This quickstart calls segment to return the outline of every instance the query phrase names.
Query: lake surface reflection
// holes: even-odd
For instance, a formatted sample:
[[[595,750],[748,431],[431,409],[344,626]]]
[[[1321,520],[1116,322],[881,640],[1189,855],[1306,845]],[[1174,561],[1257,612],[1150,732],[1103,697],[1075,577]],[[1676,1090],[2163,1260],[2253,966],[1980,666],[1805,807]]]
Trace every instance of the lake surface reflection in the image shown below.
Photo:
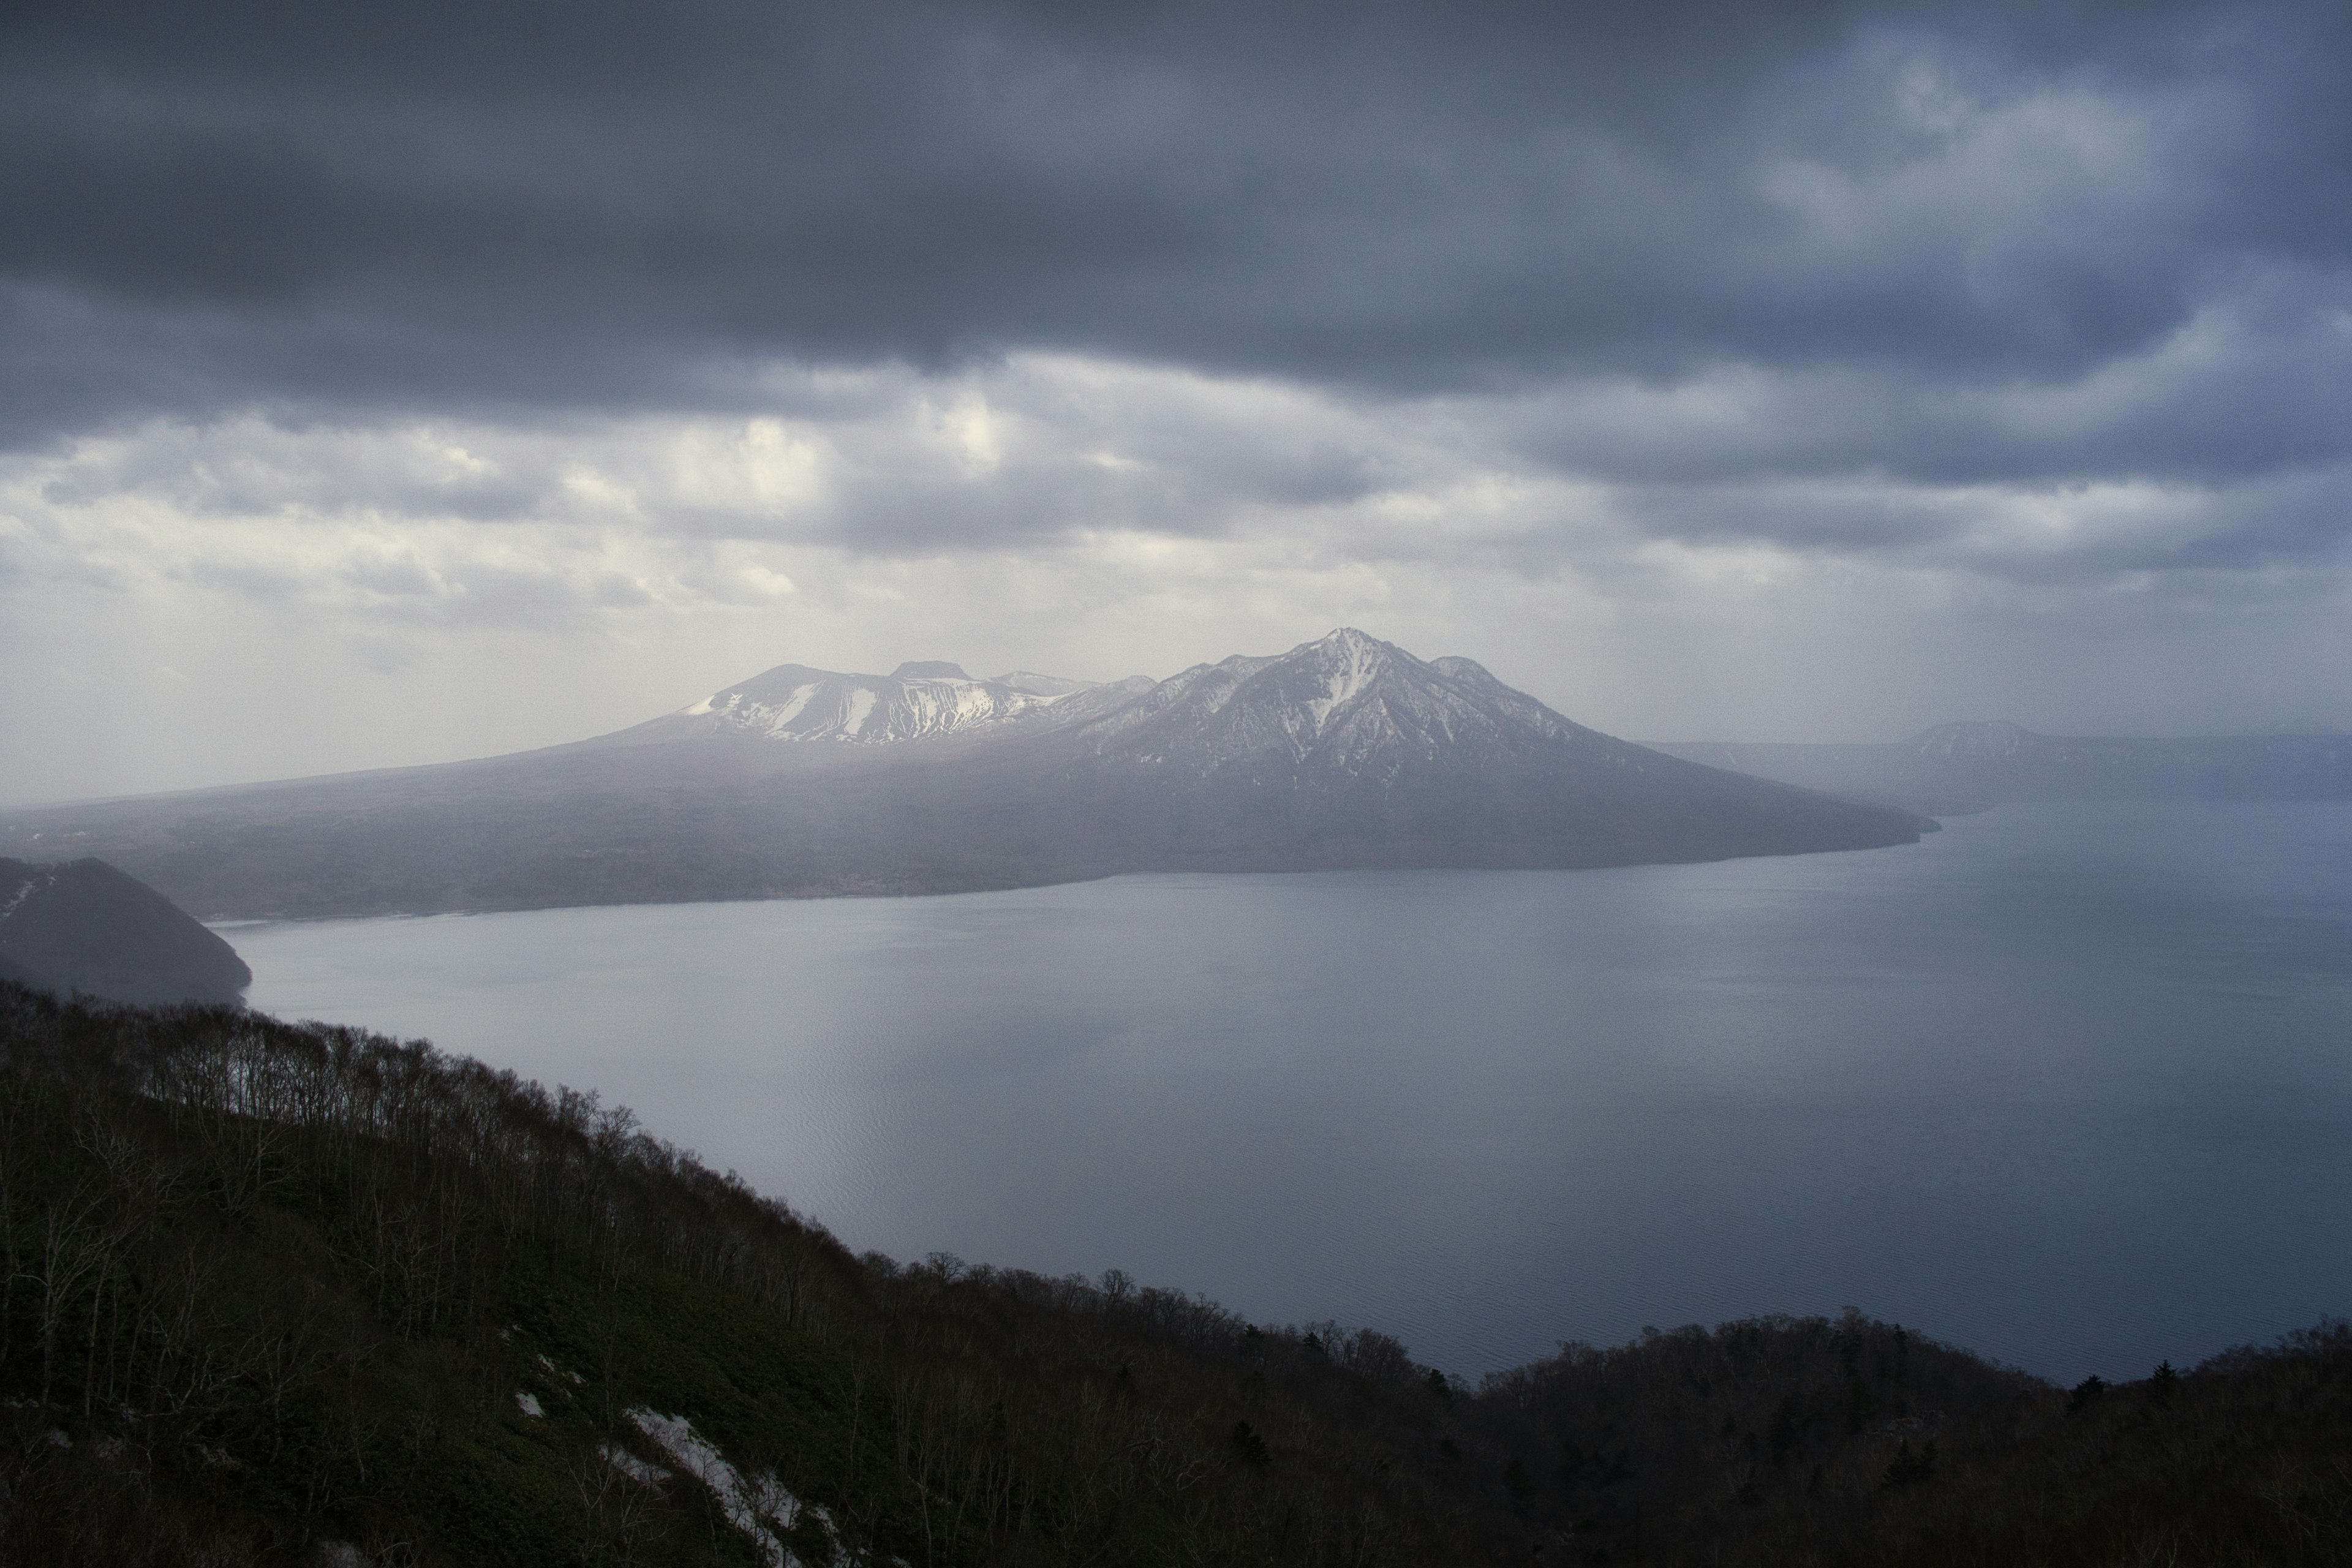
[[[2102,805],[2002,808],[1902,849],[1601,872],[1152,876],[999,894],[908,900],[660,906],[227,928],[256,973],[255,1006],[411,1036],[635,1107],[650,1128],[814,1215],[853,1246],[912,1258],[935,1250],[1055,1273],[1108,1268],[1208,1295],[1261,1321],[1334,1318],[1397,1333],[1420,1358],[1471,1375],[1549,1352],[1560,1339],[1617,1342],[1650,1326],[1853,1306],[2051,1376],[2134,1376],[2352,1309],[2352,805]]]

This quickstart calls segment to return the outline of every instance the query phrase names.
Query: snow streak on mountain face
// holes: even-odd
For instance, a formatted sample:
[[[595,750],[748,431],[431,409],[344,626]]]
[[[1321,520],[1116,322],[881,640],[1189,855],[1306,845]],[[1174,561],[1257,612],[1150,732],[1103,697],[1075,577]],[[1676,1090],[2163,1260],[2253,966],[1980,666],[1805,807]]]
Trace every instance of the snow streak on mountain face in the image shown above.
[[[687,732],[746,734],[781,741],[820,741],[868,745],[894,743],[966,732],[1047,709],[1092,684],[1021,672],[988,679],[973,679],[954,664],[922,660],[903,665],[889,677],[836,673],[794,665],[782,666],[710,696],[677,717],[695,721]]]

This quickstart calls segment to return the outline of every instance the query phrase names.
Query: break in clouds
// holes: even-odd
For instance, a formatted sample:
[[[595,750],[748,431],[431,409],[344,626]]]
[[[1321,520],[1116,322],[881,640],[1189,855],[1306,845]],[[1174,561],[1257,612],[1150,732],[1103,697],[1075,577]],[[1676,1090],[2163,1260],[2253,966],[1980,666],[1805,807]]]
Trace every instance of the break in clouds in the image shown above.
[[[373,9],[195,5],[94,19],[73,8],[12,7],[0,32],[0,638],[10,796],[151,787],[502,749],[616,727],[782,659],[863,668],[923,656],[1108,677],[1276,647],[1351,621],[1428,655],[1469,652],[1578,718],[1642,738],[1885,738],[1940,719],[1997,716],[2085,731],[2341,728],[2352,721],[2346,507],[2352,499],[2352,54],[2341,9],[2328,5],[1188,7],[1155,20],[1095,5],[588,5]]]

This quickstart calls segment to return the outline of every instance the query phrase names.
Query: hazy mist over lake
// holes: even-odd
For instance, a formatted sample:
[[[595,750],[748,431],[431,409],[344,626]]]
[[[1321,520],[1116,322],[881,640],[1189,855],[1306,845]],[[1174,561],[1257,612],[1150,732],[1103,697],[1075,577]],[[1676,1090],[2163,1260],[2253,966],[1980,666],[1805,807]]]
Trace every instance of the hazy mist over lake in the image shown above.
[[[2008,806],[1899,849],[1605,871],[1153,877],[956,898],[656,906],[231,928],[261,1009],[394,1031],[634,1106],[650,1127],[827,1224],[853,1246],[1058,1271],[1120,1268],[1272,1321],[1331,1317],[1398,1333],[1422,1359],[1472,1375],[1584,1341],[1765,1311],[1864,1310],[2055,1378],[2126,1377],[2310,1323],[2352,1297],[2347,1134],[2352,1131],[2352,805]]]

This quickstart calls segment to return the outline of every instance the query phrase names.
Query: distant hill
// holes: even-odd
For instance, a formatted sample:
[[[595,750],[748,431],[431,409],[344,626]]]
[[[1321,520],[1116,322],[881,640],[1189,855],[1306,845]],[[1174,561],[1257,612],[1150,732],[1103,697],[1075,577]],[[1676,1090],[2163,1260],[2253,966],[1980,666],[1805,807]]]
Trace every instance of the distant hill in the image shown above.
[[[28,855],[101,853],[205,916],[315,916],[791,896],[935,892],[1044,884],[1134,871],[1440,867],[1551,868],[1709,859],[1909,844],[1935,825],[1912,812],[1856,805],[1674,758],[1576,725],[1463,658],[1425,662],[1390,644],[1345,628],[1277,656],[1233,658],[1170,678],[1091,685],[1024,673],[977,682],[950,664],[912,664],[883,678],[782,666],[643,726],[566,746],[472,763],[0,815],[0,848]]]
[[[2008,802],[2063,800],[2352,800],[2352,735],[2231,736],[2191,739],[2049,737],[2002,721],[1938,725],[1902,742],[1881,744],[1659,742],[1653,748],[1693,762],[1849,797],[1882,801],[1930,811],[1973,809]]]
[[[0,858],[0,977],[66,994],[79,992],[124,1003],[234,1002],[251,981],[250,971],[228,943],[152,889],[97,858],[83,858],[52,866]]]

